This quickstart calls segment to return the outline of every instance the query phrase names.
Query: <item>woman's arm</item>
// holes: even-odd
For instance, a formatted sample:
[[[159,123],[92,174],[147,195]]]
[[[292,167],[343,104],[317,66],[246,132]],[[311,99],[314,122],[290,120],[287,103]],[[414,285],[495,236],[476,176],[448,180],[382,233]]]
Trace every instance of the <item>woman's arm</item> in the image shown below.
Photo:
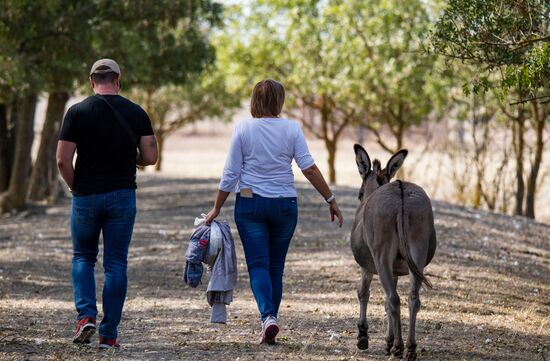
[[[226,161],[213,209],[207,214],[205,221],[206,225],[210,225],[213,220],[218,216],[222,207],[230,193],[230,192],[234,191],[239,180],[243,162],[242,147],[241,140],[238,132],[238,128],[236,127],[233,134],[229,151]]]
[[[205,225],[210,225],[213,220],[218,216],[222,207],[230,193],[231,192],[227,192],[220,190],[218,190],[214,206],[211,211],[207,214],[205,221]]]
[[[326,201],[330,199],[329,206],[329,210],[331,221],[334,221],[335,217],[338,219],[338,224],[340,228],[343,223],[343,218],[341,212],[333,195],[321,172],[314,163],[312,166],[306,169],[302,170],[303,174],[314,187],[323,197]]]

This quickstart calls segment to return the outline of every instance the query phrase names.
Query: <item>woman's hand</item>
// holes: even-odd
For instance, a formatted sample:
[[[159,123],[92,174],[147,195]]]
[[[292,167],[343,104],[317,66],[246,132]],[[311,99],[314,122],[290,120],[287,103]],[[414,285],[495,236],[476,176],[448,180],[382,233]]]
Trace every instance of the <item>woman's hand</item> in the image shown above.
[[[214,203],[214,207],[212,209],[207,215],[205,219],[205,224],[209,227],[211,223],[219,214],[221,209],[227,198],[230,193],[218,189],[216,199]]]
[[[213,220],[219,215],[220,211],[221,210],[214,207],[206,216],[205,220],[205,224],[208,226],[210,226]]]
[[[335,216],[338,220],[338,225],[341,229],[343,222],[343,217],[334,197],[321,172],[314,163],[312,166],[306,169],[302,170],[302,172],[307,179],[322,196],[326,200],[332,199],[329,204],[329,210],[331,221],[332,223],[335,219]]]
[[[335,216],[338,220],[338,225],[341,229],[343,222],[343,217],[335,199],[329,203],[329,210],[331,221],[332,223],[335,219]]]

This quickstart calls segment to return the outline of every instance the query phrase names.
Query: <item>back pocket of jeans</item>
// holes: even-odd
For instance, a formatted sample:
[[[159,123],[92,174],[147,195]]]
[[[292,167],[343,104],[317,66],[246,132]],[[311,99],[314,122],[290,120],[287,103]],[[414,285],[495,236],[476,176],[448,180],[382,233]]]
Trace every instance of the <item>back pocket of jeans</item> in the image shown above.
[[[92,219],[93,210],[94,209],[85,207],[72,205],[74,206],[72,208],[73,216],[77,221],[78,223],[87,224],[93,224]]]
[[[288,216],[293,216],[297,214],[297,202],[296,198],[280,198],[278,204],[280,213],[283,215]]]
[[[239,196],[236,201],[236,206],[235,210],[237,214],[242,215],[252,215],[255,213],[256,209],[256,199],[254,198],[241,197]]]
[[[93,223],[92,219],[94,212],[94,198],[93,194],[88,196],[77,196],[73,197],[72,206],[72,210],[71,210],[73,218],[79,223],[92,225]]]
[[[131,219],[135,218],[136,214],[136,199],[134,190],[122,190],[116,191],[115,198],[116,196],[115,207],[115,212],[114,217],[122,219]]]

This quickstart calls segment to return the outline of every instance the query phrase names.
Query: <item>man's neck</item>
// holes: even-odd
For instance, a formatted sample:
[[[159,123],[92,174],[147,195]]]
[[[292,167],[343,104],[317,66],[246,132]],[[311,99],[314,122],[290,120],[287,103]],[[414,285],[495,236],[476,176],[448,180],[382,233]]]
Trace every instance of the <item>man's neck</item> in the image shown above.
[[[106,95],[116,95],[118,94],[118,90],[116,87],[110,86],[102,86],[98,85],[93,89],[95,94]]]

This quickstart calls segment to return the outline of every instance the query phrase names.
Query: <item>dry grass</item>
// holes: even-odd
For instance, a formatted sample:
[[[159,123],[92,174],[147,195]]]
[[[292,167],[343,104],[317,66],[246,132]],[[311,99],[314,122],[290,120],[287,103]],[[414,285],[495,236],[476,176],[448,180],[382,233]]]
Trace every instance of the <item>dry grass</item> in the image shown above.
[[[194,217],[211,205],[216,184],[214,180],[173,178],[143,175],[139,178],[139,215],[130,252],[128,296],[120,329],[121,350],[117,352],[102,352],[93,347],[77,347],[70,342],[75,317],[70,280],[71,245],[68,224],[68,199],[52,208],[37,207],[17,216],[0,219],[0,358],[23,360],[85,359],[150,360],[196,359],[283,360],[386,360],[384,353],[383,293],[376,279],[374,283],[368,313],[371,347],[367,352],[359,352],[355,346],[358,306],[354,292],[360,274],[349,249],[349,229],[357,202],[355,189],[340,187],[337,192],[346,218],[345,229],[339,230],[327,221],[326,209],[318,195],[308,186],[300,184],[300,216],[298,228],[288,258],[285,280],[285,292],[280,316],[283,326],[279,345],[274,347],[256,345],[259,323],[256,308],[251,294],[239,240],[236,234],[240,274],[234,302],[230,307],[228,325],[211,324],[203,286],[193,289],[185,287],[181,281],[184,253]],[[549,359],[550,337],[550,227],[525,220],[434,202],[439,247],[433,263],[426,269],[436,289],[421,292],[422,307],[417,327],[417,339],[422,360],[540,360]],[[407,278],[402,278],[399,285],[405,332],[407,328]],[[231,197],[221,217],[232,221],[232,202]],[[98,272],[98,294],[103,279]]]
[[[430,145],[426,151],[426,140],[422,134],[422,130],[410,131],[404,144],[409,150],[409,154],[404,164],[404,168],[407,178],[421,185],[433,199],[455,203],[459,200],[469,202],[473,199],[473,193],[475,177],[475,167],[468,158],[468,149],[460,147],[452,141],[456,132],[450,124],[442,123],[432,126],[434,135]],[[164,162],[163,174],[171,176],[190,178],[219,178],[223,169],[233,125],[210,122],[203,122],[183,129],[167,140]],[[355,128],[350,128],[339,142],[336,160],[337,184],[357,188],[362,184],[358,174],[353,147],[357,137]],[[537,219],[541,222],[550,224],[550,209],[547,205],[550,201],[550,182],[546,181],[550,174],[550,147],[547,148],[543,156],[544,161],[541,165],[535,212]],[[312,154],[323,174],[328,175],[327,155],[323,142],[309,137],[308,142]],[[368,134],[365,146],[371,158],[379,158],[384,166],[390,157],[389,153],[381,149]],[[494,163],[487,161],[487,166],[485,183],[490,182],[500,163],[501,151],[493,148],[490,158]],[[504,177],[507,188],[513,187],[513,175],[508,168]],[[514,204],[512,189],[507,189],[508,209],[512,209]],[[457,181],[463,181],[467,186],[465,192],[460,195],[456,188]],[[297,180],[307,182],[296,166],[293,170]],[[502,134],[496,133],[492,142],[500,144],[502,140]],[[492,193],[492,187],[487,184],[487,192]],[[452,159],[452,156],[460,155],[459,159]],[[526,159],[525,169],[530,169]],[[238,119],[248,116],[242,113]],[[501,205],[500,201],[496,209]]]

